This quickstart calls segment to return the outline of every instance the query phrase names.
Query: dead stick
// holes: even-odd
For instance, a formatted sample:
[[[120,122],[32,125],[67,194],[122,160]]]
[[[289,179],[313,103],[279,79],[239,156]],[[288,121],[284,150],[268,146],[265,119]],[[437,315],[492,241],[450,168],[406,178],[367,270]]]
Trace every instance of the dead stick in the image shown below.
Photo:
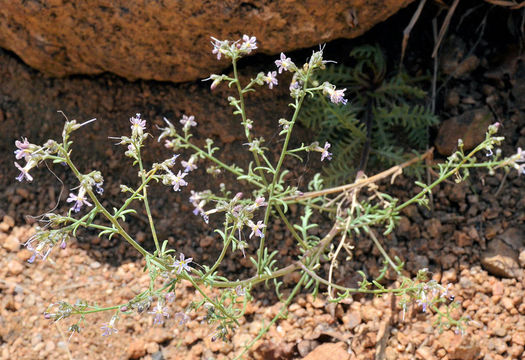
[[[364,178],[353,183],[331,188],[323,190],[316,191],[304,193],[300,195],[289,196],[282,199],[284,201],[300,200],[317,197],[319,196],[336,193],[352,189],[357,188],[363,187],[371,183],[374,183],[382,179],[390,176],[399,174],[405,168],[417,162],[425,159],[430,156],[433,152],[434,148],[433,147],[428,150],[422,155],[414,158],[403,163],[395,166],[385,171],[368,178]]]

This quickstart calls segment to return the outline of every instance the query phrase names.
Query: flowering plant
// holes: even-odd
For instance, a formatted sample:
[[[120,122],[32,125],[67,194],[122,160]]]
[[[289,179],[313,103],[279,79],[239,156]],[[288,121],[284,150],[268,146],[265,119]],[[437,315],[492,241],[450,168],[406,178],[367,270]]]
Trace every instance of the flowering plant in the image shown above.
[[[354,183],[324,190],[320,174],[313,177],[305,193],[287,181],[286,157],[297,157],[304,152],[320,152],[320,161],[331,160],[328,142],[322,147],[317,143],[291,148],[290,141],[301,107],[308,96],[326,96],[335,104],[345,105],[344,89],[338,90],[331,84],[312,81],[312,74],[324,68],[323,49],[317,50],[303,66],[297,66],[283,53],[276,62],[277,71],[261,72],[247,84],[242,85],[238,75],[237,60],[257,48],[256,38],[245,35],[241,41],[213,40],[213,53],[219,58],[226,57],[232,61],[234,75],[214,74],[209,77],[212,89],[225,82],[238,92],[227,99],[239,117],[246,138],[245,149],[253,154],[253,162],[246,168],[221,161],[217,154],[219,150],[209,138],[202,149],[192,142],[192,129],[198,124],[193,116],[182,115],[179,126],[167,118],[158,138],[174,154],[161,161],[148,165],[143,160],[142,154],[149,136],[146,120],[138,113],[130,119],[131,135],[118,137],[118,144],[126,147],[125,154],[138,169],[138,182],[135,186],[121,185],[121,191],[128,197],[119,208],[106,209],[99,199],[103,194],[104,178],[99,171],[81,173],[71,159],[72,145],[71,134],[95,120],[78,123],[74,120],[65,122],[61,141],[49,140],[42,145],[31,144],[26,138],[16,142],[16,160],[26,160],[25,166],[14,163],[21,172],[17,180],[33,181],[30,171],[44,161],[67,165],[78,181],[75,192],[70,193],[66,201],[72,205],[67,214],[48,213],[44,215],[43,225],[25,244],[33,254],[30,261],[45,260],[55,248],[65,248],[70,238],[75,236],[79,228],[95,229],[102,236],[119,238],[127,242],[144,257],[150,280],[149,287],[124,303],[103,307],[81,300],[73,304],[62,301],[49,305],[44,317],[57,321],[74,316],[79,316],[78,322],[70,327],[71,332],[79,331],[81,321],[90,313],[108,311],[113,315],[101,327],[103,337],[118,332],[118,319],[134,311],[152,314],[155,324],[161,324],[169,318],[177,286],[183,281],[189,282],[202,296],[202,300],[193,302],[185,309],[178,309],[174,316],[182,326],[190,320],[189,312],[204,308],[208,322],[216,324],[214,338],[227,339],[230,332],[235,330],[256,285],[273,281],[277,295],[284,305],[271,322],[263,326],[257,338],[246,345],[240,357],[281,318],[296,295],[305,288],[317,295],[320,290],[325,291],[331,301],[340,301],[354,293],[377,294],[393,293],[401,298],[400,304],[404,313],[409,303],[416,303],[425,311],[430,310],[439,313],[442,319],[439,326],[454,326],[462,332],[466,318],[454,319],[447,310],[453,299],[448,288],[428,279],[424,268],[414,280],[402,274],[403,263],[398,259],[391,259],[379,241],[373,227],[385,226],[385,235],[393,231],[400,210],[413,203],[426,205],[429,192],[448,177],[455,176],[458,181],[467,176],[469,168],[485,166],[491,171],[501,167],[508,169],[514,167],[523,172],[524,155],[520,149],[514,157],[501,159],[498,150],[492,161],[478,163],[474,155],[481,150],[491,151],[504,139],[495,136],[499,125],[490,126],[485,141],[466,155],[460,143],[458,151],[439,167],[439,176],[432,184],[415,183],[422,188],[417,195],[404,202],[378,190],[374,183],[380,179],[397,175],[404,168],[428,155],[407,162],[370,178],[360,173]],[[207,173],[228,172],[253,189],[251,194],[233,193],[222,184],[219,194],[210,190],[192,191],[189,200],[194,208],[193,213],[207,223],[211,216],[223,216],[222,228],[214,229],[224,246],[214,264],[205,264],[169,249],[167,240],[161,241],[158,237],[148,198],[148,184],[154,180],[182,193],[192,179],[191,172],[204,163],[208,164]],[[264,139],[256,137],[245,109],[245,96],[259,86],[278,87],[277,73],[293,73],[289,88],[293,113],[291,119],[278,119],[283,142],[277,162],[272,162],[264,145]],[[335,283],[332,274],[340,259],[341,249],[350,249],[349,240],[362,232],[369,236],[385,259],[385,266],[378,278],[371,280],[361,271],[362,279],[358,288],[349,288]],[[272,236],[269,225],[272,218],[280,218],[300,251],[296,261],[279,268],[276,260],[277,250],[270,248],[266,240]],[[136,201],[143,203],[155,248],[150,251],[140,245],[122,225],[128,214],[135,212],[129,205]],[[234,256],[245,256],[252,239],[256,239],[255,256],[248,257],[253,265],[253,276],[242,280],[231,280],[217,270],[229,252]],[[312,222],[314,210],[332,215],[333,225],[323,237],[313,236],[312,229],[318,226]],[[297,283],[286,297],[280,290],[282,277],[293,272],[300,273]],[[395,288],[387,288],[380,283],[390,267],[401,284]],[[299,223],[289,216],[288,208],[292,203],[303,207]],[[193,154],[177,168],[179,153],[183,148]],[[220,289],[220,295],[211,297],[205,288]],[[369,191],[374,196],[363,198],[358,196],[360,191]],[[329,262],[328,274],[323,273],[321,264]]]

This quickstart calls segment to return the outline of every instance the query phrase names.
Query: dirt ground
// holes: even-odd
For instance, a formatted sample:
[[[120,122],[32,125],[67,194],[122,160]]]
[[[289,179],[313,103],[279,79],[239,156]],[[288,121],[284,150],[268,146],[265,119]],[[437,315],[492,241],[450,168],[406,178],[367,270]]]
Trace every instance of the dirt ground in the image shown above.
[[[72,303],[81,298],[104,305],[127,301],[149,284],[149,278],[141,271],[143,264],[126,243],[98,238],[95,233],[83,232],[62,251],[55,252],[48,262],[26,263],[31,253],[21,245],[34,233],[35,217],[57,206],[67,210],[66,197],[74,183],[71,175],[55,166],[55,177],[43,166],[32,173],[36,181],[29,184],[15,182],[14,141],[23,136],[35,144],[60,135],[63,118],[56,110],[80,121],[97,118],[96,122],[75,136],[74,159],[84,171],[100,168],[105,178],[106,190],[103,205],[119,204],[119,183],[133,183],[136,174],[122,160],[123,151],[107,138],[128,133],[130,116],[141,112],[154,136],[156,125],[162,125],[162,117],[176,120],[183,114],[194,114],[198,124],[195,138],[198,143],[211,136],[222,149],[224,159],[247,163],[249,159],[241,150],[244,137],[227,104],[225,86],[210,92],[208,82],[175,84],[141,81],[131,83],[109,74],[98,77],[77,76],[63,79],[46,78],[26,66],[13,54],[0,50],[0,159],[0,359],[231,359],[280,308],[271,289],[260,288],[230,342],[213,341],[214,331],[199,312],[184,326],[172,316],[161,326],[153,324],[153,317],[147,314],[127,316],[118,321],[118,333],[103,338],[100,326],[109,320],[108,313],[88,316],[79,333],[70,337],[67,321],[54,323],[42,316],[48,305],[63,299]],[[397,255],[407,263],[405,270],[413,276],[422,268],[428,268],[433,278],[444,285],[449,284],[461,311],[472,318],[464,336],[449,329],[440,334],[433,324],[437,317],[413,306],[404,318],[394,299],[359,296],[337,305],[302,293],[291,306],[287,320],[281,320],[250,351],[246,358],[269,359],[325,358],[358,359],[525,359],[525,198],[525,177],[501,172],[491,176],[480,170],[462,184],[445,183],[435,191],[433,209],[407,207],[394,234],[382,240],[391,255]],[[506,156],[525,146],[525,71],[522,37],[497,25],[520,17],[487,6],[474,11],[469,24],[483,24],[483,15],[488,13],[484,33],[453,23],[449,31],[457,38],[450,43],[456,51],[447,55],[453,60],[473,53],[480,63],[459,77],[440,76],[436,112],[442,120],[486,105],[507,139],[502,148]],[[157,185],[151,188],[152,209],[161,238],[169,239],[169,245],[203,263],[212,263],[222,247],[214,240],[212,223],[208,226],[190,212],[189,190],[216,189],[221,181],[228,184],[231,178],[209,178],[201,168],[187,177],[190,186],[179,194]],[[270,148],[279,146],[277,120],[290,113],[286,84],[271,91],[266,89],[249,98],[248,111]],[[353,45],[365,42],[380,42],[394,62],[398,60],[401,34],[415,8],[410,7],[360,40],[340,41],[326,45],[328,57],[343,62]],[[364,270],[371,276],[377,275],[383,261],[369,239],[355,239],[354,260],[339,267],[338,279],[351,283],[357,282],[356,270]],[[416,73],[432,69],[429,22],[424,18],[414,31],[406,61],[408,69]],[[297,185],[304,187],[310,177],[322,167],[317,156],[303,163],[290,162]],[[182,284],[169,310],[173,315],[198,296],[189,284]],[[403,200],[417,191],[411,179],[400,176],[393,186],[380,185]],[[248,77],[272,66],[274,58],[258,56],[243,62],[241,67]],[[242,278],[251,274],[250,262],[231,258],[219,270]],[[127,225],[145,247],[151,247],[151,238],[144,232],[145,216],[141,211]],[[164,159],[169,153],[153,140],[145,161]],[[283,223],[272,224],[274,237],[268,240],[276,247],[287,240]],[[313,134],[299,126],[295,143],[314,141]],[[293,247],[282,247],[279,262],[288,264],[295,255]],[[487,260],[495,251],[501,264],[493,266]],[[309,49],[291,55],[303,59],[311,53]],[[329,227],[329,219],[324,219],[321,228]],[[285,279],[285,286],[293,283],[294,277]]]

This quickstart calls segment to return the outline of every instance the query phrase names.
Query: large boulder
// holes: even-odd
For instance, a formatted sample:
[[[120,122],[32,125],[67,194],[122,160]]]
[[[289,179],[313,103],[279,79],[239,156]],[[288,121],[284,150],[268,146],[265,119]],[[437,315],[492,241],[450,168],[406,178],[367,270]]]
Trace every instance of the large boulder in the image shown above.
[[[281,0],[217,0],[213,1],[193,0],[46,0],[35,1],[15,0],[0,0],[0,47],[13,51],[27,64],[51,76],[63,76],[71,74],[99,74],[103,72],[111,72],[128,79],[150,79],[179,82],[193,80],[204,77],[229,65],[226,61],[217,61],[211,54],[210,36],[220,39],[238,39],[245,33],[258,37],[259,53],[272,54],[312,46],[338,38],[351,38],[360,35],[377,23],[383,21],[414,0]]]

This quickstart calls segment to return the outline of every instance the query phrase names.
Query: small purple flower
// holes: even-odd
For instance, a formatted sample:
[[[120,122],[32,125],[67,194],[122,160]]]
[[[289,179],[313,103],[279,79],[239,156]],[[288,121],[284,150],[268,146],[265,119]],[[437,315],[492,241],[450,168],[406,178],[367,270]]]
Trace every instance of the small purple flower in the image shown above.
[[[185,255],[182,253],[180,253],[180,260],[175,260],[173,264],[173,266],[177,274],[181,274],[183,270],[189,272],[191,271],[191,267],[188,264],[192,262],[193,258],[191,258],[185,259]]]
[[[276,71],[269,71],[266,76],[263,77],[263,80],[268,84],[270,89],[272,89],[274,85],[278,85],[278,81],[276,77],[277,73]]]
[[[174,317],[179,321],[179,325],[181,326],[184,325],[190,321],[190,316],[183,312],[177,312]]]
[[[171,185],[173,185],[173,190],[176,191],[180,191],[180,187],[183,186],[187,186],[188,184],[183,178],[188,174],[179,170],[178,174],[175,176],[173,176],[172,180]]]
[[[70,202],[75,202],[74,207],[73,205],[72,209],[74,212],[79,212],[81,208],[83,205],[92,206],[92,204],[87,201],[87,197],[85,195],[86,191],[84,187],[82,185],[79,190],[78,196],[72,193],[69,194],[69,198],[65,201]]]
[[[22,167],[16,162],[14,162],[15,166],[22,172],[15,178],[20,182],[21,182],[25,179],[29,182],[33,181],[33,177],[29,174],[29,170],[33,167],[34,167],[34,163],[33,161],[29,161],[24,167]]]
[[[254,204],[256,208],[260,207],[268,205],[267,204],[267,202],[265,202],[265,197],[258,197],[257,199],[256,197]]]
[[[168,303],[170,303],[174,302],[175,298],[175,292],[171,291],[165,294],[165,298]]]
[[[289,71],[294,65],[294,64],[289,57],[288,59],[284,53],[281,53],[280,56],[280,60],[276,60],[275,63],[278,68],[279,75],[280,74],[281,74],[283,70],[285,71]]]
[[[176,154],[171,157],[171,158],[166,160],[165,163],[170,167],[174,166],[176,162],[176,159],[181,155],[177,154]]]
[[[330,98],[331,102],[336,104],[341,103],[346,106],[347,101],[344,97],[344,93],[347,89],[336,90],[334,85],[331,84],[327,82],[326,81],[323,85],[323,93],[327,94]]]
[[[326,157],[326,159],[331,160],[332,158],[332,153],[328,152],[328,150],[331,146],[330,143],[326,142],[325,143],[323,150],[322,148],[321,161],[323,161]]]
[[[429,301],[425,292],[423,290],[420,294],[420,299],[417,299],[416,302],[418,305],[422,307],[422,311],[425,312],[426,312],[429,305]]]
[[[267,202],[265,202],[265,198],[263,197],[259,197],[257,198],[256,198],[253,204],[249,205],[248,209],[250,210],[248,211],[254,211],[260,207],[263,207],[267,205]]]
[[[137,112],[136,117],[134,117],[130,118],[132,132],[132,136],[142,136],[143,132],[146,128],[146,120],[141,119],[141,114]]]
[[[453,301],[455,297],[454,296],[450,291],[449,291],[452,285],[453,284],[447,284],[447,286],[442,292],[440,297],[443,297],[449,299],[451,301]]]
[[[27,161],[29,161],[31,157],[31,153],[32,153],[29,149],[31,144],[28,142],[27,138],[22,138],[23,140],[22,142],[18,140],[15,141],[15,145],[19,149],[14,152],[17,160],[23,158]]]
[[[113,333],[117,333],[118,331],[114,325],[116,318],[114,317],[113,316],[109,323],[103,325],[101,328],[103,331],[102,337],[103,336],[109,336],[113,334]]]
[[[254,36],[251,37],[245,34],[242,39],[244,41],[239,45],[239,49],[243,52],[247,54],[251,53],[251,51],[257,49],[256,41],[256,37]]]
[[[237,295],[240,296],[244,296],[246,293],[246,289],[240,285],[238,285],[235,289]]]
[[[189,128],[193,126],[193,127],[197,125],[198,124],[194,121],[195,117],[193,115],[188,117],[189,116],[183,115],[181,120],[180,121],[180,122],[183,126],[184,131],[189,130]]]
[[[217,60],[220,60],[222,55],[222,51],[221,51],[223,47],[227,47],[228,46],[228,42],[227,40],[223,41],[221,41],[212,37],[213,41],[212,43],[213,47],[212,53],[217,55]]]
[[[186,172],[186,173],[194,170],[197,169],[197,166],[195,165],[196,157],[192,155],[188,161],[182,161],[181,164],[185,167],[184,172]]]
[[[159,301],[156,306],[152,311],[148,312],[149,314],[153,314],[154,316],[154,323],[152,324],[159,324],[159,325],[164,323],[164,317],[169,318],[168,308],[167,307],[163,307]]]
[[[249,220],[248,222],[248,226],[250,227],[252,231],[249,236],[250,239],[253,235],[260,237],[260,238],[264,237],[262,230],[262,229],[267,226],[261,222],[263,221],[259,220],[256,224]]]
[[[35,249],[33,246],[33,243],[36,239],[35,235],[29,239],[28,240],[24,245],[28,250],[32,252],[32,256],[28,259],[28,263],[32,264],[35,260],[38,257],[45,261],[52,249],[52,246],[50,246],[44,241],[40,242]]]
[[[331,102],[337,104],[337,103],[341,103],[344,105],[346,105],[347,101],[348,100],[344,99],[344,92],[346,91],[346,87],[345,89],[337,90],[333,91],[330,95],[330,98]]]

